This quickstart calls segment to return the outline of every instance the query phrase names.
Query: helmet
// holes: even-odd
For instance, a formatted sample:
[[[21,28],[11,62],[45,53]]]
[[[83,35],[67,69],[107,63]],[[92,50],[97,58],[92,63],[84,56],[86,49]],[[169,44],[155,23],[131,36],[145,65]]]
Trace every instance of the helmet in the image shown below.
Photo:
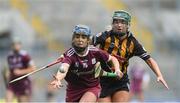
[[[78,26],[77,24],[73,30],[73,37],[74,39],[74,35],[79,34],[86,35],[89,39],[91,35],[91,31],[89,27],[88,26],[79,24]],[[77,53],[80,53],[86,50],[87,49],[88,45],[84,47],[80,47],[76,46],[73,42],[72,45],[73,47]]]
[[[20,38],[16,37],[13,37],[11,42],[12,50],[15,52],[13,53],[18,53],[20,51],[21,47],[20,44],[21,46],[21,42]]]
[[[129,24],[131,21],[131,15],[127,12],[123,10],[117,10],[119,11],[115,11],[112,18],[115,19],[122,19],[128,22]]]
[[[12,38],[12,44],[17,44],[15,43],[21,44],[21,41],[19,37],[16,37]]]
[[[85,25],[79,24],[78,26],[77,24],[73,30],[73,34],[81,34],[85,35],[89,37],[91,36],[91,31],[89,27]]]

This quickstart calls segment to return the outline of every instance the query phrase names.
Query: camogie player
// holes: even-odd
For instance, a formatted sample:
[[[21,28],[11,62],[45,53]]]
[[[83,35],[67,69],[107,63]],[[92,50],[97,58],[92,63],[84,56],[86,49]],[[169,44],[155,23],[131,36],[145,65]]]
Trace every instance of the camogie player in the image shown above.
[[[51,83],[51,85],[55,88],[59,88],[62,86],[61,81],[65,78],[68,84],[67,83],[66,96],[66,102],[96,102],[100,93],[101,89],[99,81],[99,78],[95,78],[94,73],[95,75],[95,67],[96,63],[101,62],[112,62],[114,66],[115,70],[115,72],[120,79],[123,75],[119,68],[119,64],[117,59],[114,57],[95,47],[89,45],[90,41],[91,32],[88,26],[82,25],[76,25],[73,31],[72,43],[72,47],[64,53],[64,55],[60,68],[57,73],[54,77],[55,78]],[[104,70],[108,70],[107,68],[103,68]]]
[[[166,83],[156,62],[146,51],[143,47],[137,40],[134,36],[132,32],[129,31],[130,24],[131,20],[131,17],[129,13],[125,11],[121,10],[118,11],[115,11],[112,18],[112,29],[100,33],[93,37],[93,43],[95,46],[99,45],[99,48],[103,50],[116,57],[118,58],[116,59],[121,59],[119,62],[121,66],[120,70],[122,71],[124,75],[123,75],[122,79],[119,80],[114,78],[105,77],[101,77],[100,81],[102,89],[101,92],[99,102],[127,102],[129,99],[129,81],[127,73],[127,68],[129,63],[129,59],[134,56],[137,56],[143,59],[148,65],[151,69],[156,75],[157,77],[157,81],[161,82],[167,89],[169,87]],[[122,61],[123,58],[124,61]]]
[[[27,52],[23,50],[21,50],[21,43],[19,39],[17,38],[15,38],[12,43],[12,50],[7,57],[7,60],[9,68],[9,81],[10,81],[16,78],[29,73],[33,71],[35,68],[34,64]],[[8,103],[12,103],[14,97],[17,97],[18,102],[28,102],[30,101],[31,93],[31,82],[29,78],[27,77],[20,81],[15,82],[17,83],[12,83],[7,85],[6,98],[6,102]]]

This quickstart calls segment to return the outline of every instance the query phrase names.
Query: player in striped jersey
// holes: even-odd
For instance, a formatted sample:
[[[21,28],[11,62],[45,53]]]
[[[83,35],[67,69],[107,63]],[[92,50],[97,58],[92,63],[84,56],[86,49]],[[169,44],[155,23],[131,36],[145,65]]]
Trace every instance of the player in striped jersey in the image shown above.
[[[119,80],[112,78],[105,77],[101,77],[101,85],[102,89],[99,101],[102,102],[127,102],[129,97],[129,89],[128,84],[129,86],[129,81],[127,73],[127,68],[129,63],[129,59],[134,56],[138,56],[144,60],[149,66],[156,75],[157,76],[157,80],[163,84],[167,88],[168,88],[167,84],[163,77],[157,64],[155,60],[151,58],[144,48],[137,40],[129,30],[131,18],[130,14],[125,11],[121,10],[119,11],[115,11],[113,16],[112,19],[113,19],[112,24],[112,30],[107,30],[101,33],[100,33],[93,37],[93,43],[96,47],[98,44],[100,48],[105,51],[112,55],[113,55],[119,59],[119,62],[121,66],[120,70],[122,71],[124,75],[121,80]],[[106,66],[103,65],[106,63],[102,63],[102,68]]]
[[[72,44],[72,48],[71,48],[64,53],[64,55],[60,69],[57,73],[55,77],[55,80],[51,82],[54,88],[59,88],[61,85],[61,81],[65,78],[68,84],[67,83],[66,96],[66,102],[96,102],[97,99],[99,95],[101,89],[99,81],[99,78],[95,78],[94,73],[95,75],[95,66],[97,62],[106,62],[111,61],[113,64],[115,69],[115,73],[121,78],[123,74],[119,69],[119,65],[118,61],[115,57],[111,56],[107,53],[95,47],[91,46],[89,46],[90,38],[91,33],[89,27],[88,27],[84,25],[77,25],[74,30],[73,33]],[[108,68],[104,69],[105,70]]]

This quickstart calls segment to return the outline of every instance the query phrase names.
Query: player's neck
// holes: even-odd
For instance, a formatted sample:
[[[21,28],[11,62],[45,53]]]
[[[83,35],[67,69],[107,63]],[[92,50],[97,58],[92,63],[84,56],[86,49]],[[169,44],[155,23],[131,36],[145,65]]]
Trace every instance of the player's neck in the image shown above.
[[[127,36],[128,34],[123,35],[125,36],[120,37],[120,40],[124,40]]]
[[[19,53],[20,50],[13,50],[14,53]]]
[[[78,56],[83,57],[87,55],[89,51],[89,48],[88,47],[82,52],[77,53]]]

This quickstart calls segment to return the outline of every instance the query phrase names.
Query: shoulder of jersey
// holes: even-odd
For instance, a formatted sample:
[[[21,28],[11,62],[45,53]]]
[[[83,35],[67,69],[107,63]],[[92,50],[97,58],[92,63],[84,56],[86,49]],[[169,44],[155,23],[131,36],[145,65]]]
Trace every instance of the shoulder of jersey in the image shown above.
[[[96,37],[104,36],[108,36],[109,35],[111,31],[103,31],[105,32],[101,32],[97,34],[96,33]]]
[[[100,50],[96,47],[92,45],[90,45],[89,48],[90,51],[98,51]]]
[[[14,54],[13,51],[9,51],[8,54],[8,56],[12,56]]]
[[[23,56],[24,56],[28,55],[27,51],[23,50],[20,50],[19,54]],[[8,56],[10,56],[14,55],[14,52],[12,51],[11,50],[8,54]]]
[[[102,34],[102,32],[101,32],[97,34],[96,33],[96,37],[100,37]]]
[[[103,31],[105,32],[101,32],[97,34],[96,33],[96,37],[100,37],[100,36],[104,35],[104,36],[108,34],[109,31]]]
[[[75,52],[74,48],[71,48],[65,52],[65,55],[69,57],[71,57]]]
[[[135,38],[132,32],[129,32],[128,37],[133,38]]]

